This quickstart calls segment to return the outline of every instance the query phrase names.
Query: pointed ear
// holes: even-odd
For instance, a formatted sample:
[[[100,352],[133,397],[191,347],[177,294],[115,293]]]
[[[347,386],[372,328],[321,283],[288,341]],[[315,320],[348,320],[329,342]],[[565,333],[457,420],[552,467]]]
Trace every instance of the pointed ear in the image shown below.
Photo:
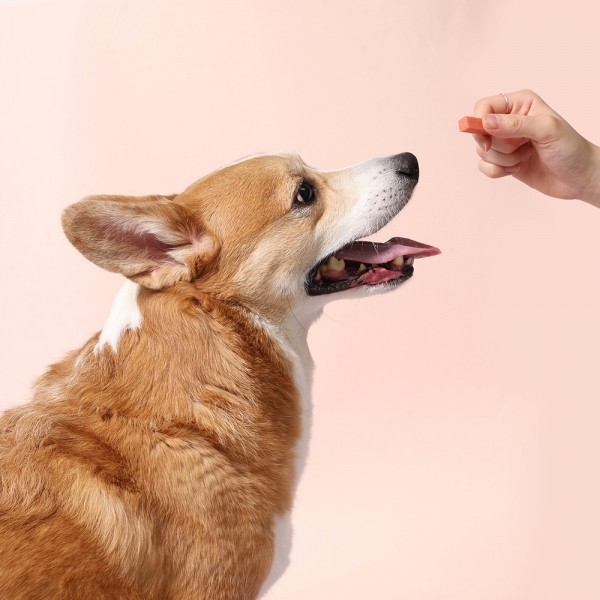
[[[202,229],[198,219],[188,210],[174,201],[172,197],[157,196],[141,197],[105,196],[91,196],[66,208],[62,217],[63,228],[68,239],[85,257],[104,269],[120,273],[144,286],[157,289],[171,285],[179,281],[189,281],[196,278],[217,253],[217,245],[215,239]]]

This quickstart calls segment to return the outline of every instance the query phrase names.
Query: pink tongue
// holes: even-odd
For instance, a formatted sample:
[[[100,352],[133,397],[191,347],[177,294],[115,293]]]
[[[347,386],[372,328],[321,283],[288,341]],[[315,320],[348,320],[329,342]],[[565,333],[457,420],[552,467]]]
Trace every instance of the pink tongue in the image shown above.
[[[424,244],[405,238],[395,237],[384,243],[380,243],[365,241],[360,241],[354,242],[346,246],[336,253],[337,257],[353,261],[374,264],[380,264],[389,262],[400,256],[412,256],[415,258],[420,258],[437,255],[441,252],[438,248]]]

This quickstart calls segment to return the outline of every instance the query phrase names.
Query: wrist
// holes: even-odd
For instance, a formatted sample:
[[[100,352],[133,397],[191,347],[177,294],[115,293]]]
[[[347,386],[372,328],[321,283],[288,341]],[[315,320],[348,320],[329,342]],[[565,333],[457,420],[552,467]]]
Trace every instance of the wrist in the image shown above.
[[[600,147],[590,143],[591,149],[590,174],[588,182],[584,188],[580,199],[588,203],[600,208]]]

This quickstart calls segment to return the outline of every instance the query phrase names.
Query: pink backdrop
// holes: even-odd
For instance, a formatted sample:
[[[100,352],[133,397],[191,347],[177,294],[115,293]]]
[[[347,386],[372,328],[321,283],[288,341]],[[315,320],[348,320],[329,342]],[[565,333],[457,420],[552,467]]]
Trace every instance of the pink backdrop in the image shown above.
[[[331,305],[310,335],[316,366],[314,433],[309,463],[296,500],[293,564],[268,599],[510,600],[600,598],[599,376],[600,211],[584,204],[548,199],[512,180],[491,181],[478,174],[472,139],[457,132],[456,122],[482,96],[531,86],[593,141],[600,142],[598,43],[599,9],[590,1],[376,0],[237,1],[161,0],[0,2],[0,174],[3,214],[1,221],[3,408],[28,399],[31,381],[47,365],[101,327],[120,280],[88,263],[69,246],[60,229],[61,208],[89,193],[168,193],[180,190],[204,173],[242,155],[265,150],[298,150],[308,163],[328,170],[373,156],[411,150],[421,159],[422,178],[412,203],[377,239],[401,235],[440,246],[444,255],[418,263],[414,279],[394,295]]]

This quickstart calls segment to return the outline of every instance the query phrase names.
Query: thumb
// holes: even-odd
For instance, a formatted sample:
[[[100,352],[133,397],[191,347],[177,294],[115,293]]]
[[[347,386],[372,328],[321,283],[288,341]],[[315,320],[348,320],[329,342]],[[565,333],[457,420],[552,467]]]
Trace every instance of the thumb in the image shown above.
[[[489,134],[496,137],[507,138],[527,138],[540,143],[547,142],[554,138],[556,131],[556,126],[555,119],[550,115],[545,115],[529,116],[513,114],[488,114],[483,119],[483,123],[484,127]]]

